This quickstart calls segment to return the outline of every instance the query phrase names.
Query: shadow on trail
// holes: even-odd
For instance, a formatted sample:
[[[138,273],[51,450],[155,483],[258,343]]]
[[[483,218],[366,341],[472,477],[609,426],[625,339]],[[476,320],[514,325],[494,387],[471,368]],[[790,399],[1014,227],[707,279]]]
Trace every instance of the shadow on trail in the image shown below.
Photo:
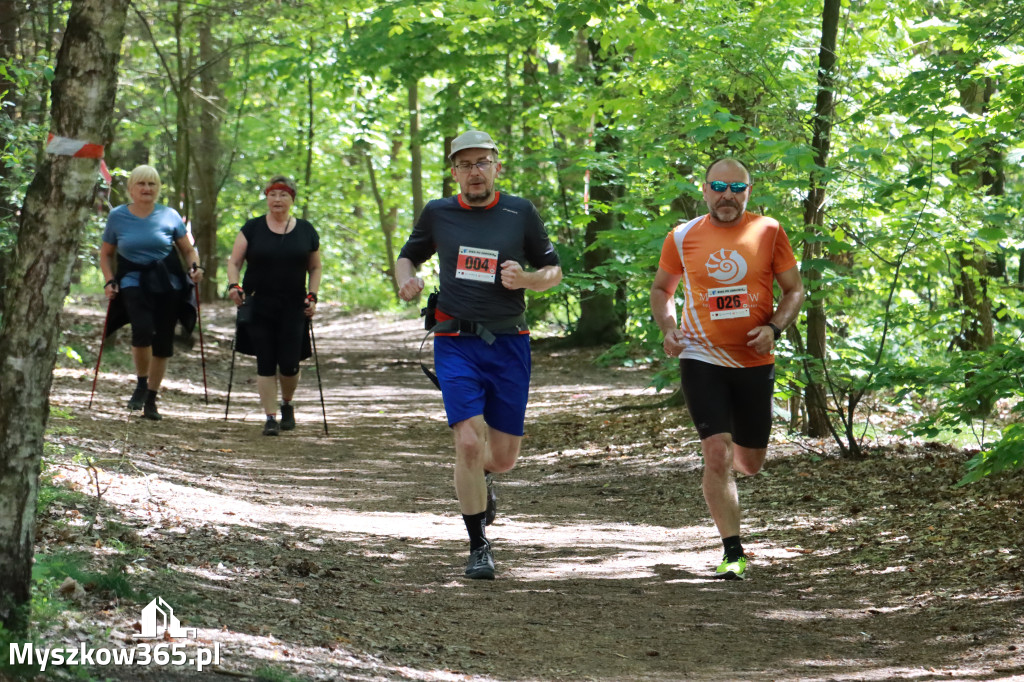
[[[980,649],[978,636],[1006,645],[1007,624],[1023,600],[917,599],[872,587],[873,577],[842,559],[792,551],[785,537],[811,542],[806,532],[768,533],[774,511],[751,512],[752,580],[727,583],[709,578],[721,550],[700,495],[700,463],[693,435],[676,412],[607,413],[607,406],[653,399],[641,374],[594,368],[585,352],[536,357],[533,398],[520,465],[500,479],[498,521],[487,531],[494,544],[499,579],[486,583],[462,579],[467,546],[452,487],[452,445],[441,402],[415,361],[421,335],[416,319],[325,315],[315,332],[331,437],[323,436],[315,372],[307,364],[296,401],[298,428],[277,438],[262,437],[251,359],[237,359],[229,420],[223,419],[230,348],[230,309],[205,306],[210,405],[203,403],[201,386],[172,365],[159,423],[126,417],[120,406],[127,380],[103,375],[99,404],[87,412],[88,382],[68,379],[59,399],[77,433],[59,437],[110,460],[103,474],[105,513],[138,530],[138,547],[146,551],[132,582],[174,604],[184,623],[201,627],[201,638],[224,642],[224,671],[246,673],[271,664],[303,679],[503,680],[860,679],[993,679],[1020,664],[1016,653],[1002,658]],[[959,630],[955,617],[964,608],[992,627],[981,633]],[[138,609],[132,604],[107,617],[124,630]],[[170,676],[144,671],[130,679],[190,679],[182,670]],[[742,481],[743,495],[756,496],[762,477]],[[191,362],[197,350],[173,361]]]

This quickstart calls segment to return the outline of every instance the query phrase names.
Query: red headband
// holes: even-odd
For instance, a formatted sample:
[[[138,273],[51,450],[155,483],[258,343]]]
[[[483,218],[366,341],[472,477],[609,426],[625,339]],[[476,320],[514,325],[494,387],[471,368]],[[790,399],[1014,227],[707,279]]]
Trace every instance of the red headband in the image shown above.
[[[294,201],[296,197],[296,193],[294,189],[283,183],[276,183],[271,185],[265,189],[265,194],[268,195],[272,191],[277,190],[281,190],[285,191],[290,194]]]

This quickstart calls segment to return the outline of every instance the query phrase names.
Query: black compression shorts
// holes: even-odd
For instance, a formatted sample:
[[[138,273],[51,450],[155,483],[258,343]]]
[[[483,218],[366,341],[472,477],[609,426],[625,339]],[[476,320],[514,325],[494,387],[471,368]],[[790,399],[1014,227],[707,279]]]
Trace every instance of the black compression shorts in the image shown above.
[[[683,392],[688,410],[702,440],[719,433],[730,433],[735,444],[752,449],[763,449],[768,445],[772,422],[772,400],[774,389],[774,364],[745,368],[724,367],[690,359],[680,359],[680,366]]]

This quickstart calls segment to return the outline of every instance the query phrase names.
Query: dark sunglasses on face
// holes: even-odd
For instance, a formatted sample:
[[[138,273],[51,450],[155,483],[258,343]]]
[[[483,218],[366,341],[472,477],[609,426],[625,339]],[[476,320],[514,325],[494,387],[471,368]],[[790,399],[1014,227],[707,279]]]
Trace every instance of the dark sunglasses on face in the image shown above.
[[[721,181],[713,181],[708,184],[712,190],[719,193],[724,192],[728,187],[735,195],[743,192],[749,187],[749,183],[738,182],[728,183]]]

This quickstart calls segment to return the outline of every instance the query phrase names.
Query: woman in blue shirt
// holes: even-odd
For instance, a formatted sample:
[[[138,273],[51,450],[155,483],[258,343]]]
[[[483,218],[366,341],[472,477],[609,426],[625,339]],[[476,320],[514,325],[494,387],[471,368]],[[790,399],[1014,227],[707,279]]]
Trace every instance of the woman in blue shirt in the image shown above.
[[[193,284],[202,281],[203,272],[185,226],[177,212],[170,208],[156,203],[160,192],[160,178],[154,167],[142,165],[132,170],[126,187],[132,202],[116,207],[109,215],[100,250],[100,266],[106,281],[104,291],[111,304],[111,331],[119,326],[113,307],[123,308],[132,329],[132,353],[137,375],[137,385],[128,403],[129,410],[143,409],[144,418],[161,420],[155,401],[165,374],[168,360],[173,353],[173,336],[176,323],[181,317],[188,327],[196,319],[188,301],[193,297]],[[188,276],[184,271],[182,260],[190,266]]]

